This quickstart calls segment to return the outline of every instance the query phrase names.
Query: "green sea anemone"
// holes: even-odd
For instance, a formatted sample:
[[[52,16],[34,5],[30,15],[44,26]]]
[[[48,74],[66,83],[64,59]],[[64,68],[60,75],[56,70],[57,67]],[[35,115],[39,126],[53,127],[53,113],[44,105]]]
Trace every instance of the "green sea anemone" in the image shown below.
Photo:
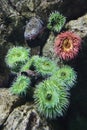
[[[33,59],[33,63],[37,72],[41,74],[43,76],[48,75],[52,75],[58,68],[57,64],[53,61],[45,57],[34,56]]]
[[[18,46],[20,47],[14,47],[8,50],[8,52],[5,58],[6,64],[14,71],[18,72],[21,66],[25,63],[26,63],[29,58],[29,56],[30,50],[26,48],[22,47]]]
[[[50,79],[46,80],[42,83],[41,83],[38,85],[37,86],[34,93],[34,99],[36,106],[37,109],[40,114],[45,116],[47,118],[52,119],[57,117],[58,116],[63,116],[63,114],[68,106],[69,104],[68,95],[69,97],[67,90],[66,92],[65,86],[64,88],[61,84],[57,84],[59,83],[55,81],[57,80],[48,80]]]
[[[30,86],[30,79],[27,77],[23,75],[18,76],[17,78],[13,83],[10,89],[11,93],[14,94],[19,95],[26,94],[27,90]]]
[[[48,26],[47,24],[48,29],[49,29],[55,32],[60,32],[66,21],[66,19],[63,15],[56,11],[54,12],[52,12],[49,17],[48,22]]]
[[[68,89],[72,88],[76,81],[77,76],[75,70],[74,72],[73,68],[69,67],[71,66],[65,65],[62,67],[57,71],[56,72],[53,76],[53,79],[54,77],[57,81],[57,79],[64,83],[66,87],[66,89]],[[51,76],[51,78],[52,78],[52,77]]]
[[[32,59],[30,59],[21,67],[20,71],[23,72],[21,71],[25,71],[29,70],[32,65]]]

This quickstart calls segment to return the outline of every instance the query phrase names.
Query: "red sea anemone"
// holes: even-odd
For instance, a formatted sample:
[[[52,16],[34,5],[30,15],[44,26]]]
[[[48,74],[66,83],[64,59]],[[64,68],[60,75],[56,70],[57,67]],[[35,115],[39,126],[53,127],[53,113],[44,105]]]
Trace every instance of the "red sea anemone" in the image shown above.
[[[67,31],[65,32],[64,32],[60,34],[56,37],[54,46],[56,55],[58,55],[61,59],[66,60],[72,59],[77,55],[81,45],[81,38],[74,33],[72,32]]]

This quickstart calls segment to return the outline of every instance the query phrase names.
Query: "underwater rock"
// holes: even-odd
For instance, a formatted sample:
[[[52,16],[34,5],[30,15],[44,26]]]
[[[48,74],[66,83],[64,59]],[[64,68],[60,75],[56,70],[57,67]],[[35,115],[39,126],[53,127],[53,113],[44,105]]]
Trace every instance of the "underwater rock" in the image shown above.
[[[72,0],[65,0],[67,1],[59,0],[40,0],[8,0],[9,1],[4,0],[0,0],[0,44],[4,44],[2,43],[7,42],[9,41],[13,43],[12,44],[19,42],[19,44],[20,44],[24,43],[23,32],[24,31],[23,28],[25,24],[25,22],[31,18],[32,16],[36,16],[38,15],[43,21],[47,22],[48,20],[48,16],[49,16],[51,12],[55,10],[60,12],[64,14],[64,16],[67,16],[67,18],[72,19],[74,16],[74,14],[76,18],[84,14],[87,9],[87,1],[85,0],[83,1],[79,0],[74,1]],[[79,1],[79,7],[78,5],[78,1]],[[73,9],[74,6],[74,11]]]
[[[44,24],[42,20],[38,17],[32,17],[28,23],[27,24],[24,32],[24,36],[25,40],[30,48],[34,48],[35,47],[40,46],[40,50],[39,54],[42,55],[43,47],[49,35],[49,31]]]
[[[35,10],[36,14],[39,15],[43,20],[45,17],[46,21],[48,20],[48,16],[52,11],[53,10],[59,10],[62,4],[63,5],[64,4],[62,0],[53,0],[55,1],[51,0],[43,0],[45,1],[41,0],[41,2],[37,8]]]
[[[52,33],[51,33],[48,38],[46,43],[43,49],[43,55],[47,57],[53,58],[54,56],[54,43],[55,35]]]
[[[3,130],[52,130],[51,127],[49,127],[46,121],[46,119],[45,121],[42,117],[41,119],[40,117],[34,108],[31,104],[26,104],[21,106],[17,108],[16,108],[12,111],[7,119],[7,120],[4,125],[2,129]]]
[[[30,40],[34,39],[44,31],[44,24],[42,20],[38,17],[32,17],[28,23],[27,23],[24,34],[24,37],[26,41],[28,40],[32,41]],[[33,46],[32,43],[31,46]]]
[[[47,41],[43,49],[43,56],[49,57],[50,59],[54,60],[59,64],[57,65],[61,65],[62,61],[61,63],[60,59],[55,55],[54,50],[54,42],[55,36],[53,32],[51,32],[48,39],[47,40]]]
[[[19,98],[16,96],[12,96],[9,91],[10,90],[3,88],[5,89],[1,89],[0,87],[0,128],[6,120],[13,108],[13,107],[17,106],[18,102],[19,102]],[[20,103],[21,103],[21,102],[20,101]]]
[[[76,32],[81,38],[85,38],[83,37],[87,36],[87,14],[83,15],[84,16],[77,18],[79,19],[74,20],[71,20],[71,21],[67,23],[65,28],[71,31]]]
[[[43,118],[39,116],[34,107],[34,104],[30,103],[31,104],[27,103],[25,104],[25,99],[21,98],[17,97],[19,96],[12,95],[9,91],[9,89],[5,89],[4,87],[4,89],[0,88],[0,130],[28,130],[54,130],[51,128],[51,124],[50,126],[48,125],[46,120]],[[25,105],[23,105],[24,103]]]

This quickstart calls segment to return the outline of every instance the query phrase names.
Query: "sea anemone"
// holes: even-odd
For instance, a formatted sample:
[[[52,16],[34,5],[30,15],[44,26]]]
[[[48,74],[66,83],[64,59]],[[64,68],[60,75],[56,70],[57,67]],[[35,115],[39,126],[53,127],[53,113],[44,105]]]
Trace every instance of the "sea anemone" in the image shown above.
[[[38,73],[39,73],[43,76],[48,75],[52,75],[58,68],[57,64],[55,64],[57,63],[45,57],[34,56],[33,59],[33,63],[35,68]]]
[[[63,116],[63,114],[68,106],[69,104],[68,95],[69,97],[68,93],[64,87],[60,84],[57,84],[59,83],[55,81],[57,80],[53,80],[47,79],[49,80],[46,80],[42,83],[41,83],[38,85],[37,86],[34,93],[34,99],[36,106],[37,109],[40,114],[45,116],[47,118],[52,119],[57,117],[58,116]]]
[[[73,59],[78,53],[81,46],[81,38],[74,33],[72,32],[67,31],[65,32],[64,32],[58,35],[55,40],[54,46],[56,55],[58,55],[61,59],[66,60]]]
[[[22,47],[18,46],[20,47],[14,47],[8,50],[8,52],[5,59],[6,63],[12,70],[17,72],[18,70],[19,72],[20,67],[25,63],[26,63],[29,58],[30,49],[29,49]]]
[[[62,66],[57,72],[56,70],[56,73],[50,78],[55,78],[55,80],[57,80],[61,82],[62,84],[63,82],[66,87],[67,90],[68,88],[68,90],[73,87],[73,86],[76,82],[76,80],[77,76],[75,71],[74,70],[74,69],[67,65]]]
[[[49,17],[48,22],[48,26],[47,24],[48,29],[49,29],[55,32],[60,32],[66,21],[66,19],[63,15],[56,11],[54,12],[52,12]]]
[[[27,90],[30,86],[30,79],[27,77],[23,75],[18,76],[17,78],[13,83],[10,89],[10,90],[12,94],[21,95],[26,94]]]
[[[20,71],[23,72],[21,71],[25,71],[29,70],[32,65],[32,59],[30,59],[21,67]]]

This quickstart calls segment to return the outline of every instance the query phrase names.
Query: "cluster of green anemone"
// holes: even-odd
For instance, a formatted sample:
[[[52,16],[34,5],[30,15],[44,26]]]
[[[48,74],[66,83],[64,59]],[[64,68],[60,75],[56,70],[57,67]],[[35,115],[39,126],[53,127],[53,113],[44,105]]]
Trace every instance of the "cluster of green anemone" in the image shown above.
[[[70,66],[66,65],[64,65],[60,67],[58,67],[57,63],[46,57],[44,57],[34,56],[30,57],[30,50],[26,48],[22,47],[14,47],[10,49],[9,49],[5,59],[7,65],[8,65],[12,72],[18,73],[16,78],[13,82],[11,87],[10,90],[12,94],[23,95],[23,94],[25,95],[30,88],[31,90],[31,78],[25,75],[22,75],[21,72],[25,72],[30,69],[33,68],[33,71],[39,74],[43,77],[47,76],[48,74],[48,78],[37,85],[36,85],[33,96],[36,107],[36,108],[40,114],[45,116],[47,118],[52,119],[57,117],[58,116],[63,116],[63,114],[67,108],[69,104],[69,91],[74,85],[76,81],[76,76],[77,78],[76,72]]]

